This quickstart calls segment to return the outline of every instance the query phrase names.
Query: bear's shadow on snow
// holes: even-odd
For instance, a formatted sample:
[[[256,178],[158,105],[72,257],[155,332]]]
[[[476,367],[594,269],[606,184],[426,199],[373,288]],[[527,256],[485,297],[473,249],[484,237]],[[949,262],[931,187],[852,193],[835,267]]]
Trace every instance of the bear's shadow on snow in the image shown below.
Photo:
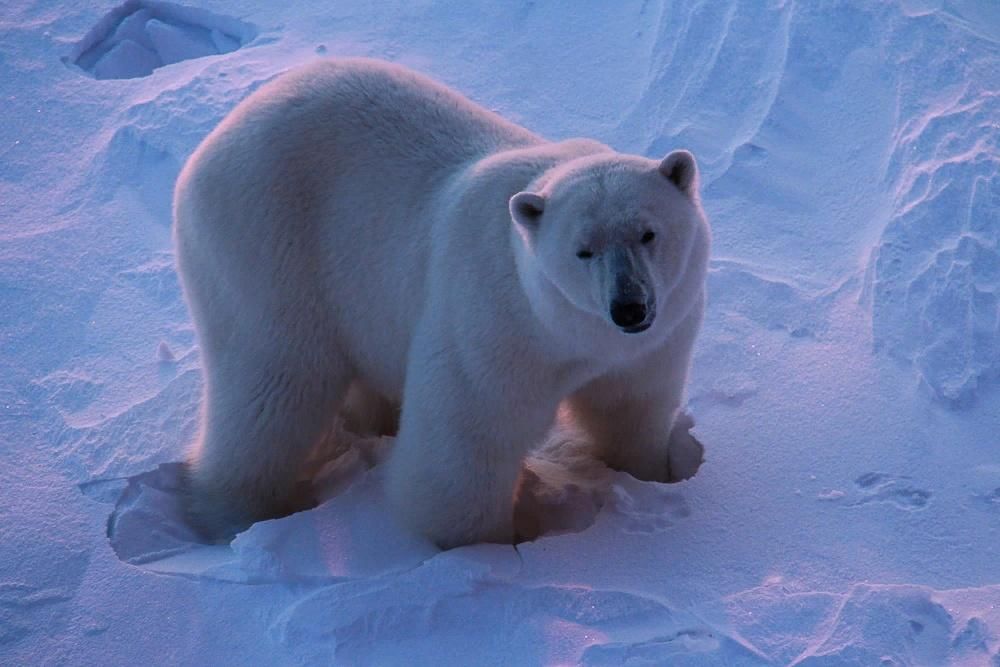
[[[257,29],[252,25],[234,18],[213,13],[203,9],[154,0],[127,0],[100,20],[63,61],[98,79],[127,79],[147,76],[160,67],[191,59],[228,53],[243,47],[257,37]]]
[[[381,466],[391,447],[392,437],[360,437],[341,428],[329,441],[342,443],[334,450],[319,448],[305,473],[317,503],[314,507],[280,519],[258,522],[227,545],[206,545],[185,521],[181,505],[183,465],[171,462],[127,479],[97,480],[80,485],[82,493],[95,500],[115,504],[107,523],[107,535],[114,552],[123,562],[162,573],[249,583],[328,580],[373,575],[412,567],[440,552],[435,546],[403,530],[390,518],[381,493]],[[666,530],[689,514],[683,494],[670,485],[641,482],[624,473],[611,470],[592,456],[586,437],[563,423],[554,429],[547,440],[526,459],[515,503],[515,528],[521,541],[586,531],[604,511],[626,532],[650,533]],[[690,431],[694,421],[684,414],[676,431],[701,447]],[[700,456],[675,474],[678,479],[693,476],[701,463]]]

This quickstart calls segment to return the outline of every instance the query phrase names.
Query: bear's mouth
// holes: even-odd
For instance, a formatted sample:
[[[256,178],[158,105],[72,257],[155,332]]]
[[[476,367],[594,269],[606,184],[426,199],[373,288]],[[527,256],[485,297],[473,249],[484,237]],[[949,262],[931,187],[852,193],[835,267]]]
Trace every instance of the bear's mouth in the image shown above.
[[[646,330],[651,326],[652,322],[652,318],[649,318],[648,320],[640,324],[626,327],[620,327],[621,331],[630,334],[640,333]]]

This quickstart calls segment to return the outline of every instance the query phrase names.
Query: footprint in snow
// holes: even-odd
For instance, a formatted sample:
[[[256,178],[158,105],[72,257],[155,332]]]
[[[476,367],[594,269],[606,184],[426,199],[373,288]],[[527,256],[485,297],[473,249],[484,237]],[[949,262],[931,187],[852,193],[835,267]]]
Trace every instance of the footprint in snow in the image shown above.
[[[629,478],[625,482],[612,486],[613,510],[623,518],[622,530],[627,533],[650,534],[665,531],[681,520],[690,516],[691,512],[684,495],[658,485],[641,484]]]
[[[904,510],[911,510],[922,509],[928,505],[932,496],[931,492],[912,485],[907,477],[897,477],[883,473],[872,472],[861,476],[854,482],[861,491],[863,496],[852,505],[857,506],[863,505],[873,502],[888,502]]]
[[[880,472],[869,472],[858,477],[854,482],[857,498],[847,503],[848,507],[856,507],[874,503],[889,503],[900,509],[911,511],[922,509],[929,505],[932,496],[931,492],[913,485],[910,478],[906,476],[896,476]],[[840,501],[848,498],[849,494],[839,490],[827,490],[817,494],[817,499],[827,501]]]

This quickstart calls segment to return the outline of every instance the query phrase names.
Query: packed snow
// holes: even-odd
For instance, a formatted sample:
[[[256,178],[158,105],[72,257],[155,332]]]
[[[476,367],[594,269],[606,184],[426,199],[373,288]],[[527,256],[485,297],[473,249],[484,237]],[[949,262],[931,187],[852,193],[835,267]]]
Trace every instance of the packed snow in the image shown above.
[[[0,9],[0,600],[0,664],[341,664],[1000,665],[1000,5],[990,0],[875,0],[847,2],[626,0],[608,5],[524,0],[507,3],[210,0],[198,3],[13,0]],[[322,502],[312,510],[255,525],[227,545],[201,545],[181,520],[177,503],[179,463],[197,431],[202,378],[193,328],[175,274],[170,236],[172,186],[184,159],[233,106],[262,84],[297,64],[337,55],[373,56],[416,68],[549,139],[585,136],[652,158],[682,146],[698,155],[714,242],[706,320],[696,349],[687,408],[707,457],[694,478],[672,485],[641,482],[589,459],[583,437],[562,423],[528,462],[518,509],[539,536],[518,545],[479,544],[442,552],[396,526],[382,503],[382,462],[393,440],[340,434],[341,448],[315,460],[313,484]]]

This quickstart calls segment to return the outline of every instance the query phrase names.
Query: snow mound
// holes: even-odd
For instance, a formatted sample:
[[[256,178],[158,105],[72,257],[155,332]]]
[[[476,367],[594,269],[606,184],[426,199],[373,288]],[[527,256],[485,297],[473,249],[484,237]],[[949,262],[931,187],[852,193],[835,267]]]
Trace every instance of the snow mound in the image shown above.
[[[125,108],[115,128],[105,134],[106,142],[99,151],[93,167],[91,182],[97,197],[108,201],[123,187],[128,189],[129,195],[147,214],[141,219],[153,221],[161,229],[153,235],[161,238],[164,245],[169,248],[169,241],[162,231],[170,225],[173,187],[182,164],[208,132],[220,121],[225,112],[274,76],[261,74],[248,67],[231,68],[228,72],[206,71],[179,85],[159,91],[151,98],[145,98]],[[212,103],[206,110],[206,100]]]
[[[875,346],[893,356],[913,363],[933,395],[951,406],[969,405],[983,387],[993,384],[1000,375],[1000,167],[1000,98],[994,86],[996,68],[995,53],[975,41],[955,54],[924,35],[898,35],[910,44],[897,56],[901,74],[899,102],[901,121],[893,137],[887,179],[894,192],[893,212],[872,255],[870,271]]]
[[[124,79],[148,76],[157,68],[186,60],[232,52],[246,45],[256,37],[256,28],[249,23],[196,8],[149,0],[129,0],[104,17],[78,45],[69,61],[97,79]]]

